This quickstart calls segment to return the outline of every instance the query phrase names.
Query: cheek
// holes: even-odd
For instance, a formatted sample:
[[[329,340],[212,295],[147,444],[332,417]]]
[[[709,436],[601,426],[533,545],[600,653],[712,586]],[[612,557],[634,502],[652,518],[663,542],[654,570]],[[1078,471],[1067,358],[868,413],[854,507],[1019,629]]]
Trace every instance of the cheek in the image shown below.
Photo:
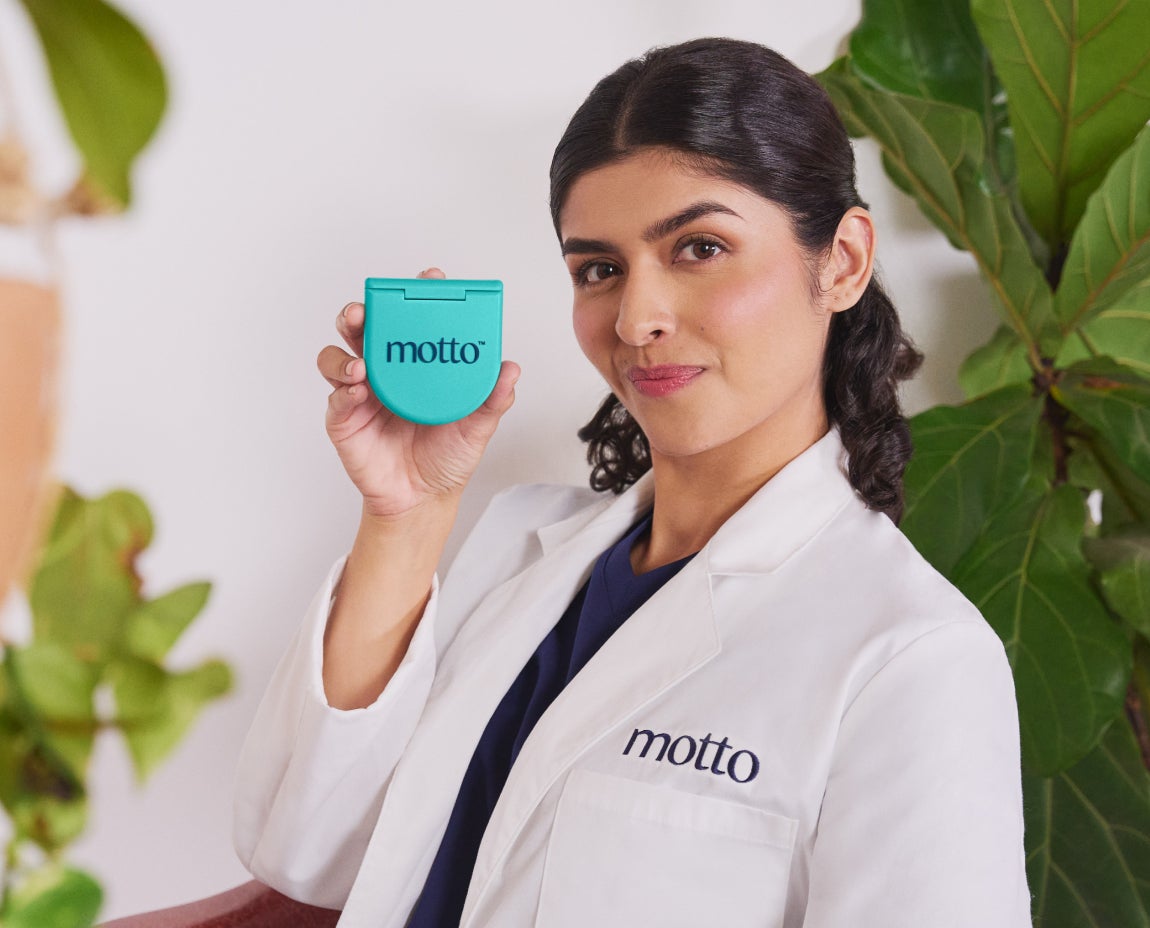
[[[613,335],[613,326],[603,313],[597,313],[576,304],[572,313],[573,330],[577,341],[585,356],[598,367],[603,361],[603,354],[610,346],[610,335]]]
[[[728,338],[748,346],[755,345],[759,348],[790,344],[793,348],[812,339],[818,341],[827,321],[812,300],[808,280],[800,273],[785,274],[757,274],[726,282],[707,297],[708,310],[698,321],[710,336],[722,339]]]

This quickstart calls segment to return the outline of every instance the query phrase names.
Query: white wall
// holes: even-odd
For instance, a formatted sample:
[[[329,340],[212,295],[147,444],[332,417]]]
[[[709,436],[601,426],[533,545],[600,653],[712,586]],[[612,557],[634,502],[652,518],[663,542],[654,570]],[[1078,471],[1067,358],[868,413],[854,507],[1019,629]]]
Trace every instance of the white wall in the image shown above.
[[[92,825],[73,856],[105,883],[107,918],[209,895],[247,878],[230,847],[230,787],[237,751],[266,679],[323,573],[352,540],[359,506],[322,429],[327,387],[313,366],[320,347],[335,340],[332,319],[345,302],[361,298],[365,276],[409,276],[434,263],[456,277],[501,277],[506,287],[505,354],[524,366],[519,397],[467,494],[462,521],[469,525],[492,490],[515,481],[584,481],[581,447],[573,435],[604,393],[568,333],[569,285],[546,211],[550,152],[575,107],[600,77],[648,47],[703,35],[726,35],[768,43],[812,72],[826,66],[858,15],[858,0],[723,2],[719,0],[584,0],[575,4],[504,0],[478,4],[200,0],[194,4],[119,0],[160,49],[172,84],[169,115],[135,173],[136,207],[125,217],[69,225],[65,230],[67,341],[58,473],[87,494],[127,485],[145,496],[157,520],[157,539],[141,561],[148,594],[203,577],[215,584],[209,606],[172,654],[179,666],[220,654],[237,672],[235,694],[208,710],[179,750],[143,790],[134,786],[123,746],[112,736],[99,743],[94,763]],[[912,410],[959,398],[953,375],[962,356],[990,335],[995,323],[970,259],[952,250],[883,178],[872,146],[859,143],[860,187],[878,218],[884,274],[911,333],[928,353],[927,368],[906,394]],[[0,53],[11,70],[44,183],[63,184],[75,167],[27,24],[13,0],[0,0]]]

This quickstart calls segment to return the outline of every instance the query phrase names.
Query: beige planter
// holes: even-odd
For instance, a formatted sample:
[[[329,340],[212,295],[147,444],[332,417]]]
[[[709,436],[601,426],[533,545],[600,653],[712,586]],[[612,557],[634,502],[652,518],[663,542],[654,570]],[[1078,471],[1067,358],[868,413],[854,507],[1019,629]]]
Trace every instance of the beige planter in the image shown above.
[[[32,282],[0,277],[0,605],[11,590],[22,582],[46,528],[56,484],[49,476],[56,431],[61,316],[57,291]]]

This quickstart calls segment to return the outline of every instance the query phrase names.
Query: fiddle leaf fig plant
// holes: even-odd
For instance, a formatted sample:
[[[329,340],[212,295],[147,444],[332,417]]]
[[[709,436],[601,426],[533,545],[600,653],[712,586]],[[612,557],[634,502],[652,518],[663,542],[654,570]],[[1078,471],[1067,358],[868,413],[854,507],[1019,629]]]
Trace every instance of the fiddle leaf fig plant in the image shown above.
[[[911,420],[915,454],[907,470],[904,530],[928,559],[973,601],[1002,638],[1014,672],[1020,720],[1028,871],[1035,922],[1047,928],[1150,925],[1150,491],[1150,56],[1150,0],[863,0],[863,14],[843,56],[819,75],[851,134],[876,141],[886,173],[956,247],[971,254],[1002,321],[997,333],[963,363],[958,379],[968,402],[926,410]]]

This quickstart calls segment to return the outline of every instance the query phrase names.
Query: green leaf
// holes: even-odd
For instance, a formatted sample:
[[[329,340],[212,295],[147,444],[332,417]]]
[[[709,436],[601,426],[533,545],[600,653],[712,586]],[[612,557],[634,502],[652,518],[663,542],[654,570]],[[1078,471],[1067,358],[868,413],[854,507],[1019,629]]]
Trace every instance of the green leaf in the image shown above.
[[[1106,442],[1111,444],[1122,460],[1144,481],[1150,481],[1150,382],[1108,358],[1098,358],[1076,364],[1067,369],[1052,389],[1052,394],[1057,401],[1095,429]]]
[[[979,114],[989,155],[988,165],[999,189],[1011,191],[1016,219],[1022,212],[1015,200],[1013,141],[1005,99],[970,13],[970,0],[941,0],[931,3],[896,0],[863,0],[863,16],[848,40],[852,70],[871,85],[908,96],[958,105]],[[886,163],[888,173],[902,189],[907,190],[894,165]],[[1028,227],[1025,234],[1034,235]]]
[[[987,343],[968,356],[961,366],[958,374],[959,384],[969,399],[981,396],[1005,386],[1030,382],[1034,372],[1028,363],[1026,347],[1013,330],[1002,325]]]
[[[94,923],[102,903],[102,890],[92,877],[77,869],[48,865],[21,882],[8,897],[0,914],[0,920],[5,928],[90,928]]]
[[[1099,489],[1102,493],[1102,532],[1107,536],[1135,523],[1150,523],[1150,483],[1141,480],[1133,473],[1110,445],[1093,432],[1081,438],[1071,437],[1068,476],[1073,485],[1088,490]]]
[[[854,69],[873,84],[898,93],[956,104],[980,113],[985,110],[996,89],[989,61],[971,16],[969,0],[940,0],[934,3],[906,3],[901,0],[862,0],[862,19],[850,35],[849,50]]]
[[[984,183],[988,168],[984,150],[983,127],[977,115],[962,107],[875,89],[863,82],[842,59],[818,75],[852,135],[871,135],[881,147],[885,159],[922,209],[955,246],[971,252],[989,285],[1006,322],[1024,342],[1033,367],[1041,367],[1041,356],[1054,354],[1059,334],[1054,324],[1051,289],[1031,256],[1026,237],[1014,217],[1009,197]]]
[[[209,661],[190,671],[173,674],[145,660],[128,659],[112,666],[113,686],[120,726],[125,736],[138,778],[143,781],[182,738],[206,703],[227,693],[231,687],[231,675],[227,666],[219,661]]]
[[[1027,386],[1009,386],[961,407],[938,406],[911,419],[914,453],[904,477],[906,505],[901,527],[922,554],[941,572],[947,573],[983,532],[986,519],[1020,492],[1025,483],[1042,403]]]
[[[135,569],[135,557],[151,542],[153,527],[147,507],[137,495],[119,490],[96,500],[87,500],[69,489],[65,489],[42,559],[28,589],[36,640],[56,642],[84,659],[98,662],[121,646],[126,619],[140,604],[141,580]]]
[[[156,599],[142,604],[127,620],[127,647],[135,655],[158,662],[162,660],[175,642],[195,617],[204,607],[211,589],[211,583],[199,582],[182,586]]]
[[[94,718],[92,696],[99,677],[98,671],[91,665],[78,659],[66,649],[54,642],[33,642],[28,647],[10,647],[11,658],[17,668],[23,693],[37,714],[53,719],[89,722]]]
[[[1002,639],[1014,671],[1019,710],[1024,767],[1035,774],[1049,775],[1072,764],[1093,748],[1104,728],[1122,709],[1132,659],[1130,644],[1121,627],[1112,618],[1090,583],[1089,568],[1080,548],[1086,513],[1082,492],[1072,486],[1044,487],[1036,479],[1011,507],[991,515],[979,540],[956,566],[950,578],[980,610]]]
[[[1093,193],[1073,237],[1055,300],[1055,309],[1065,334],[1145,287],[1150,277],[1150,126],[1142,130],[1132,146],[1116,160],[1101,186]]]
[[[1034,225],[1052,247],[1069,240],[1089,198],[1116,157],[1150,119],[1150,45],[1147,41],[1150,0],[972,0],[972,13],[1007,95],[1013,129],[1022,202]]]
[[[82,834],[88,823],[88,804],[86,798],[60,799],[47,796],[24,794],[11,807],[10,812],[17,839],[23,841],[31,841],[49,854],[57,854],[74,841]]]
[[[1057,367],[1065,367],[1086,356],[1109,356],[1124,366],[1150,377],[1150,276],[1148,276],[1124,299],[1078,328],[1068,339],[1058,357]]]
[[[21,0],[33,23],[44,49],[54,87],[72,136],[84,158],[88,174],[101,190],[125,207],[131,200],[129,174],[132,162],[154,134],[166,106],[167,92],[165,75],[155,50],[136,26],[117,9],[100,0]]]
[[[93,703],[93,694],[99,680],[99,670],[76,657],[63,647],[52,642],[34,642],[26,648],[9,647],[13,685],[18,685],[27,704],[25,709],[37,717],[39,729],[57,754],[67,762],[78,779],[83,779],[93,747],[96,725]]]
[[[1034,900],[1032,910],[1035,925],[1045,928],[1103,928],[1150,928],[1150,776],[1144,767],[1130,726],[1123,716],[1111,723],[1098,747],[1073,767],[1049,779],[1036,777],[1023,778],[1028,884]]]
[[[1107,602],[1113,610],[1144,636],[1150,638],[1150,525],[1128,526],[1124,531],[1102,538],[1088,540],[1084,550],[1089,559],[1099,571],[1100,584]]]

